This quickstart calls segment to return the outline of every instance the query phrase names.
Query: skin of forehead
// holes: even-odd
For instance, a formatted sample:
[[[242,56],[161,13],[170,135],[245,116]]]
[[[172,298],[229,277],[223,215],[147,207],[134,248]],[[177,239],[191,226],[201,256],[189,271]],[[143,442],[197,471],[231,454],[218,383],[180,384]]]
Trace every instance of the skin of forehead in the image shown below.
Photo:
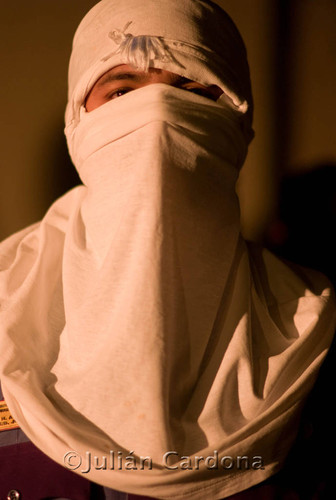
[[[155,68],[149,68],[148,72],[144,71],[137,70],[127,65],[120,65],[108,71],[101,76],[95,84],[93,88],[97,87],[98,88],[105,84],[111,81],[120,79],[120,75],[126,74],[130,74],[135,81],[150,81],[159,79],[160,81],[165,80],[168,82],[174,83],[181,80],[190,82],[190,80],[174,73],[168,71]]]

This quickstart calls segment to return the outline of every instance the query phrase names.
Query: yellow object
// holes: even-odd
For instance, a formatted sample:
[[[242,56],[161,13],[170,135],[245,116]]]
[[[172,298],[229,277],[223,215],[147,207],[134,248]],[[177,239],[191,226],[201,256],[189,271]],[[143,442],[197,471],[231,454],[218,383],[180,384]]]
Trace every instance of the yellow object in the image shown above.
[[[0,432],[3,431],[19,428],[19,426],[14,419],[11,414],[5,401],[3,400],[1,401],[0,402]]]

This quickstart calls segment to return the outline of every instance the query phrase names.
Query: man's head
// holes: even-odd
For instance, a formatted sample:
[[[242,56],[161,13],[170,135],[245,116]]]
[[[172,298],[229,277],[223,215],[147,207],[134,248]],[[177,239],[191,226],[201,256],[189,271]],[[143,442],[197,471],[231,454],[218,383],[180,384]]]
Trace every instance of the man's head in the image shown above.
[[[228,15],[216,4],[207,0],[149,0],[143,2],[137,0],[102,0],[85,16],[78,29],[75,36],[69,71],[69,98],[66,116],[68,134],[76,126],[79,120],[81,105],[90,103],[105,76],[118,72],[122,65],[126,65],[143,78],[141,84],[159,82],[173,84],[182,76],[183,88],[190,88],[190,82],[196,82],[200,89],[219,88],[232,107],[241,113],[242,125],[248,143],[254,135],[251,128],[253,107],[248,66],[245,47],[238,30]],[[131,88],[140,83],[133,78]]]

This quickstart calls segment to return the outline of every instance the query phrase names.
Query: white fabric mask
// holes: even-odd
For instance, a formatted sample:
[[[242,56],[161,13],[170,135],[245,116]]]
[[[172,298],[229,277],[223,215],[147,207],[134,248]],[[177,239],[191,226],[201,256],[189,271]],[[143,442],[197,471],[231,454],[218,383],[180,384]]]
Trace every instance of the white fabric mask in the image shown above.
[[[247,149],[239,122],[239,114],[228,107],[224,101],[216,103],[209,99],[163,84],[156,84],[133,91],[122,97],[114,100],[90,113],[84,113],[80,123],[73,133],[68,134],[69,148],[83,183],[88,187],[88,195],[82,207],[88,242],[95,245],[94,251],[103,258],[111,243],[108,234],[113,238],[120,225],[120,217],[125,217],[127,207],[138,206],[139,210],[158,211],[159,200],[171,196],[170,189],[175,195],[180,181],[181,202],[186,203],[184,189],[188,189],[195,199],[203,200],[201,204],[207,205],[207,196],[214,200],[214,190],[217,185],[220,202],[218,211],[239,229],[238,205],[234,189],[239,169],[245,158]],[[185,187],[193,179],[193,187]],[[193,223],[197,225],[197,215],[195,214]]]
[[[1,348],[0,374],[6,401],[19,424],[36,445],[60,464],[72,449],[83,460],[76,472],[110,488],[160,498],[220,499],[260,482],[279,469],[294,438],[302,404],[313,383],[332,336],[335,323],[335,309],[328,282],[320,276],[307,277],[303,270],[299,276],[272,255],[249,249],[239,234],[239,211],[234,185],[247,148],[236,112],[222,104],[160,83],[133,91],[89,113],[82,112],[78,126],[67,130],[70,149],[84,185],[69,192],[52,206],[41,223],[13,236],[0,247]],[[102,465],[112,450],[123,458],[121,470],[110,468],[110,458],[104,471],[93,465],[86,473],[88,451]],[[140,470],[140,457],[151,457],[152,469]],[[217,455],[227,461],[215,468],[206,458]],[[136,471],[126,467],[127,455],[136,457]],[[236,457],[248,456],[249,467],[239,467]],[[250,467],[256,456],[261,458],[262,469]],[[184,456],[190,456],[191,467],[183,468]],[[177,469],[166,468],[166,452],[172,452],[168,465]],[[196,456],[204,458],[195,465]]]
[[[83,117],[72,139],[73,156],[88,191],[80,207],[86,253],[73,255],[64,265],[64,300],[69,305],[63,345],[74,346],[76,352],[61,351],[54,371],[58,378],[57,390],[87,417],[92,416],[95,423],[117,442],[142,454],[146,450],[157,462],[167,450],[182,445],[180,436],[184,413],[196,384],[203,357],[215,319],[239,238],[239,210],[234,188],[244,148],[244,141],[235,113],[208,99],[162,84],[156,84],[134,91],[103,106]],[[140,432],[133,419],[133,411],[145,418]],[[68,376],[76,364],[81,365],[82,377]],[[114,380],[113,389],[107,394],[102,379]],[[82,396],[91,385],[95,388],[90,397]],[[186,445],[190,453],[198,450],[193,442]],[[127,387],[129,406],[121,397]],[[99,401],[103,401],[109,411],[102,413]],[[68,244],[74,248],[72,239]]]

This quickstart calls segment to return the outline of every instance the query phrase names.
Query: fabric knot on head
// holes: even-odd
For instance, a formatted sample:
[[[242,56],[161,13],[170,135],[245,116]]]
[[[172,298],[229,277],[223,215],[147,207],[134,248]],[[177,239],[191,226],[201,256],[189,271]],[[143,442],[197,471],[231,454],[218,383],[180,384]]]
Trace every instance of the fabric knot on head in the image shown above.
[[[122,30],[114,29],[108,33],[108,37],[114,41],[119,46],[116,51],[109,54],[102,59],[103,63],[116,54],[121,54],[131,66],[147,72],[153,61],[169,62],[173,62],[182,68],[184,67],[173,55],[162,37],[158,36],[142,35],[135,36],[130,33],[126,33],[127,28],[133,23],[129,21]]]

